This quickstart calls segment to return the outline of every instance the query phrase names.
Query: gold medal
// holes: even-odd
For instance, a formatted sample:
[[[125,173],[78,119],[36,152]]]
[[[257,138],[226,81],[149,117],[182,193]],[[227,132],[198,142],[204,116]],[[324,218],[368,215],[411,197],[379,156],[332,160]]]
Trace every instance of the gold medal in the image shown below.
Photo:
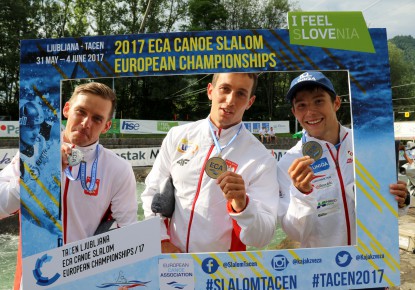
[[[302,145],[302,150],[303,156],[309,156],[316,161],[322,157],[323,151],[322,147],[318,142],[314,141],[309,141]]]
[[[227,171],[227,166],[226,161],[219,157],[212,157],[207,161],[205,169],[206,174],[213,179],[217,179],[222,173]]]
[[[75,166],[79,164],[83,159],[83,154],[79,149],[73,148],[72,147],[71,154],[68,155],[68,162],[70,167]]]

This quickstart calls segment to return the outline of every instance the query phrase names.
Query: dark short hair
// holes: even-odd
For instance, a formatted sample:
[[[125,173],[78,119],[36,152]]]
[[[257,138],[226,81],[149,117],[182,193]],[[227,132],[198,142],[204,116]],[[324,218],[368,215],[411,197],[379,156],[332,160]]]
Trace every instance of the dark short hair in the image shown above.
[[[250,97],[252,97],[255,93],[257,87],[258,79],[258,74],[254,73],[241,73],[246,75],[251,79],[253,79],[253,85],[251,90]],[[225,74],[223,73],[215,73],[214,75],[213,73],[212,84],[214,86],[216,86],[216,83],[218,78],[220,74]]]
[[[116,96],[113,90],[105,84],[97,82],[91,82],[83,84],[82,84],[76,87],[70,99],[69,98],[69,103],[72,103],[73,101],[79,94],[84,93],[88,93],[96,95],[101,97],[106,100],[110,100],[111,102],[111,109],[109,117],[109,119],[111,119],[113,114],[116,107]]]

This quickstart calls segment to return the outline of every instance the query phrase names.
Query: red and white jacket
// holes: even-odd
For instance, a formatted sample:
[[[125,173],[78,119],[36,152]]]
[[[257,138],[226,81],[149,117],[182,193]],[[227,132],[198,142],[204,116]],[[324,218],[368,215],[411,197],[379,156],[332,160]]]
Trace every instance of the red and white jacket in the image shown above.
[[[118,156],[110,150],[97,143],[86,147],[75,147],[83,153],[84,159],[87,163],[86,174],[88,183],[91,176],[91,167],[96,155],[96,146],[100,147],[99,153],[95,189],[89,192],[83,189],[80,181],[70,181],[62,170],[62,217],[64,244],[87,238],[93,236],[95,231],[103,218],[109,213],[116,221],[119,227],[127,226],[137,221],[136,181],[131,165],[125,160]],[[79,165],[71,168],[73,177],[77,176],[79,169]]]
[[[322,146],[323,154],[312,166],[315,176],[312,182],[313,190],[308,194],[303,194],[294,186],[287,171],[295,159],[302,157],[302,146],[305,140],[301,140],[282,157],[278,163],[278,179],[280,187],[280,201],[278,215],[278,220],[286,234],[292,239],[301,242],[301,247],[322,247],[351,245],[356,243],[355,200],[354,187],[353,152],[353,142],[351,130],[340,125],[340,143],[337,147],[330,143],[306,135],[306,141],[316,141]]]
[[[162,240],[168,239],[183,252],[241,251],[246,249],[246,246],[263,247],[271,241],[275,231],[278,205],[278,185],[276,175],[276,161],[261,143],[242,125],[240,132],[231,144],[222,150],[221,157],[226,161],[228,169],[240,174],[244,180],[248,201],[246,208],[241,213],[235,213],[228,203],[215,179],[210,178],[205,172],[205,167],[208,159],[218,155],[214,143],[207,118],[196,122],[172,128],[164,140],[161,148],[150,173],[146,179],[146,188],[141,196],[143,203],[144,213],[146,217],[154,216],[151,210],[151,205],[154,194],[160,191],[160,186],[171,174],[175,190],[175,210],[170,221],[162,220]],[[220,146],[225,146],[237,133],[242,123],[227,129],[219,129],[212,125]]]

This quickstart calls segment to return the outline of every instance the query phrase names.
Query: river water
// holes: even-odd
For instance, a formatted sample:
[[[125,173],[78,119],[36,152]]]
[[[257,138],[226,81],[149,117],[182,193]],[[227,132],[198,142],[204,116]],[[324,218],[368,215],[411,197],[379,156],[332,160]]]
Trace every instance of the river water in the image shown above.
[[[18,236],[9,234],[0,234],[0,290],[9,290],[13,288],[13,284],[15,268],[16,264],[16,257],[18,241]],[[136,191],[138,203],[138,211],[137,213],[139,221],[143,220],[143,210],[141,204],[141,200],[139,197],[144,189],[144,183],[139,182],[141,183],[137,183],[137,191]],[[274,249],[285,237],[285,235],[279,227],[273,240],[264,250],[269,249]],[[249,250],[256,250],[253,248],[249,248]]]

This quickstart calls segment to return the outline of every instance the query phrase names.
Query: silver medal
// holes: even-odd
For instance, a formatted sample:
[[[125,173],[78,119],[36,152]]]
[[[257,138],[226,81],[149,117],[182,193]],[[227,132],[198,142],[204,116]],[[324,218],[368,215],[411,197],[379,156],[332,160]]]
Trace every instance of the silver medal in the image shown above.
[[[318,142],[314,141],[309,141],[302,145],[302,150],[303,156],[309,156],[316,161],[322,157],[323,151],[322,147]]]
[[[79,164],[83,159],[83,154],[79,149],[73,148],[71,154],[68,154],[68,162],[70,167],[75,166]]]

